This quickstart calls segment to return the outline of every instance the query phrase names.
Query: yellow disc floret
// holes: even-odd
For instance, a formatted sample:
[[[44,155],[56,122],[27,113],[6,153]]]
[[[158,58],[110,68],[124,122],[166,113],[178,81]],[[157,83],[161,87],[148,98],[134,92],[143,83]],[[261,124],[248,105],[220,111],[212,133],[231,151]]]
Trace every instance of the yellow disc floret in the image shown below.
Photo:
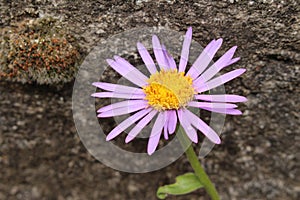
[[[178,109],[184,106],[192,99],[195,92],[194,88],[192,86],[192,78],[189,76],[184,76],[184,72],[177,72],[177,70],[162,70],[162,71],[152,74],[148,80],[149,85],[142,87],[146,95],[146,100],[148,100],[148,104],[159,111],[163,110],[172,109]]]

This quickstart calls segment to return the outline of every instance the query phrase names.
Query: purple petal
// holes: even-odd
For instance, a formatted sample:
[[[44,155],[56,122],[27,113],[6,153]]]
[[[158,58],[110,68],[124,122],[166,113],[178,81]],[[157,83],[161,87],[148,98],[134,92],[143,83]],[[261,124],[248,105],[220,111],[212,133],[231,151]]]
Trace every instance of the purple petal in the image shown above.
[[[165,124],[164,127],[164,136],[165,140],[168,140],[169,137],[168,134],[167,124]]]
[[[169,68],[169,64],[170,66],[169,61],[169,60],[167,56],[169,56],[166,54],[168,54],[165,46],[163,44],[161,45],[162,51],[165,59],[164,63],[165,61],[165,69],[168,70]]]
[[[184,72],[186,68],[189,56],[189,50],[191,42],[192,36],[192,27],[189,27],[186,33],[182,48],[180,61],[179,66],[179,72]]]
[[[162,47],[166,60],[166,64],[167,62],[168,64],[167,68],[170,69],[176,69],[177,67],[176,68],[176,63],[174,59],[168,52],[166,49],[166,48],[163,44]]]
[[[158,37],[155,35],[153,35],[152,40],[154,54],[157,61],[161,69],[166,69],[167,63],[165,63],[165,59],[166,60],[160,43]]]
[[[214,112],[223,114],[234,115],[241,115],[242,113],[242,112],[236,109],[232,109],[216,108],[201,108],[212,112]]]
[[[122,122],[117,126],[107,135],[106,140],[108,141],[116,137],[117,136],[134,123],[143,117],[151,111],[154,109],[152,108],[148,108],[144,110],[139,111]]]
[[[240,60],[240,57],[237,57],[233,59],[227,64],[227,66],[231,65],[236,62]]]
[[[184,111],[192,124],[195,127],[199,130],[211,141],[216,144],[220,144],[221,142],[221,141],[217,133],[209,126],[204,122],[197,116],[188,110],[184,110]]]
[[[168,140],[169,136],[168,137],[168,132],[167,125],[165,124],[163,129],[164,135],[165,140]]]
[[[200,94],[202,95],[195,95],[194,98],[198,100],[210,101],[215,102],[243,102],[247,101],[247,98],[243,97],[244,96],[234,95],[227,94],[215,95],[204,95]]]
[[[111,104],[103,107],[97,110],[98,113],[103,112],[104,112],[118,108],[131,106],[134,105],[143,105],[148,102],[144,100],[130,100],[126,101],[123,101]]]
[[[218,59],[216,63],[215,63],[206,70],[200,77],[196,79],[194,83],[196,85],[200,85],[198,84],[204,83],[209,80],[214,76],[222,69],[227,66],[228,66],[233,56],[235,51],[236,51],[237,46],[235,46],[233,47],[225,53],[222,57]]]
[[[170,113],[169,114],[168,129],[169,133],[172,134],[175,132],[177,123],[177,117],[176,112],[175,110],[171,110],[166,112]]]
[[[103,98],[117,98],[134,99],[144,99],[146,95],[144,94],[135,94],[135,92],[131,93],[132,94],[128,93],[127,94],[125,93],[106,92],[98,92],[100,93],[95,93],[91,95],[92,97]]]
[[[237,69],[222,75],[207,82],[197,87],[197,85],[194,85],[194,88],[195,86],[197,92],[199,93],[207,91],[211,89],[219,86],[239,76],[245,72],[247,70],[245,69]]]
[[[144,104],[135,105],[127,106],[128,107],[115,108],[115,109],[104,112],[101,113],[97,115],[97,117],[102,118],[108,117],[117,116],[130,113],[143,109],[147,109],[145,108],[149,105],[145,102]]]
[[[185,112],[183,112],[183,109],[178,109],[180,110],[177,110],[179,120],[181,125],[185,131],[187,135],[190,139],[192,141],[195,143],[198,143],[198,136],[196,131],[191,125],[191,123],[188,118]]]
[[[221,46],[223,40],[222,39],[218,39],[217,41],[214,40],[209,43],[196,60],[188,72],[187,75],[191,76],[194,80],[195,79],[206,69],[208,65],[212,60],[212,59],[218,50]]]
[[[145,92],[142,89],[133,87],[127,86],[116,84],[101,82],[95,82],[91,85],[93,85],[101,89],[118,93],[128,93],[132,94],[133,91],[135,91],[134,94],[142,94]]]
[[[159,111],[153,110],[141,120],[139,122],[128,134],[125,140],[126,144],[127,143],[134,139],[140,132],[153,118],[157,113]]]
[[[188,106],[200,108],[220,108],[222,109],[223,108],[229,109],[238,107],[234,104],[224,103],[216,103],[204,102],[200,102],[192,101],[188,103]]]
[[[122,66],[128,69],[130,69],[130,71],[136,75],[136,79],[140,79],[142,81],[147,82],[148,78],[147,76],[146,76],[136,68],[132,65],[126,60],[123,58],[119,56],[115,55],[114,58],[117,63]]]
[[[174,59],[168,52],[166,49],[167,48],[163,45],[162,44],[162,48],[165,58],[165,62],[167,65],[166,64],[166,69],[176,69],[177,67],[176,68],[176,63]]]
[[[155,122],[151,132],[150,138],[149,138],[147,151],[149,155],[152,155],[157,147],[159,142],[160,137],[162,132],[163,126],[164,128],[165,121],[164,117],[165,117],[163,113],[159,113],[159,114]]]
[[[164,125],[164,137],[167,141],[169,137],[168,136],[168,125],[169,117],[169,113],[170,112],[166,111],[164,112],[166,121]]]
[[[147,50],[141,43],[137,43],[137,45],[138,51],[149,72],[152,74],[155,74],[157,71],[155,64],[151,56]]]
[[[118,58],[118,61],[116,61],[109,59],[106,60],[109,65],[117,72],[128,80],[137,85],[141,87],[145,86],[147,83],[147,77],[135,68],[129,64],[129,65],[124,64],[123,61],[121,63],[120,57],[115,57]]]

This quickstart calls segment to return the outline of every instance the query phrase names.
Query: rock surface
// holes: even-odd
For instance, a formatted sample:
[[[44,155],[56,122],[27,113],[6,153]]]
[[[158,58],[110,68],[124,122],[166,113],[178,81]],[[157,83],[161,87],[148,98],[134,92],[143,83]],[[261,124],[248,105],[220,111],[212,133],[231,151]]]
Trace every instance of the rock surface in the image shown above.
[[[83,1],[49,0],[7,1],[1,0],[0,5],[0,27],[3,28],[26,18],[38,18],[47,15],[59,17],[63,23],[71,29],[87,53],[100,41],[120,32],[136,27],[161,26],[184,33],[188,25],[193,27],[193,38],[204,46],[211,40],[220,37],[224,38],[224,43],[217,55],[219,56],[232,46],[239,45],[236,56],[242,57],[240,61],[229,68],[247,68],[247,73],[226,85],[227,92],[243,95],[248,98],[248,102],[240,105],[244,116],[227,117],[222,137],[222,144],[218,146],[202,161],[223,199],[227,200],[244,199],[300,199],[299,177],[300,127],[299,113],[300,109],[299,97],[300,45],[300,9],[298,1],[239,1],[235,0],[223,1],[129,1],[125,4],[122,0],[106,1],[87,0]],[[134,199],[156,199],[155,193],[158,186],[174,182],[175,176],[191,170],[184,156],[171,165],[158,171],[144,174],[130,174],[116,171],[107,167],[92,157],[83,146],[77,134],[72,117],[72,82],[59,89],[46,86],[26,85],[0,81],[0,199]],[[167,199],[209,199],[204,191],[200,190],[181,197],[171,197]]]

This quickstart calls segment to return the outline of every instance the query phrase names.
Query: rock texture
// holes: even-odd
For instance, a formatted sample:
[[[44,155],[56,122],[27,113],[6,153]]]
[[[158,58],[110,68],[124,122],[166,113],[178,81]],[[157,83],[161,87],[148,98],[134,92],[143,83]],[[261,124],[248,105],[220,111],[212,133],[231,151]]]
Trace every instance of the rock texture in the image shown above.
[[[300,199],[299,177],[300,127],[299,113],[300,109],[299,97],[300,45],[300,9],[298,1],[240,1],[235,0],[223,1],[123,1],[119,0],[109,1],[95,0],[75,1],[58,0],[52,1],[44,0],[10,1],[0,0],[0,28],[8,27],[16,21],[38,18],[48,15],[57,17],[70,29],[80,42],[87,54],[98,42],[123,31],[142,26],[160,26],[184,32],[189,25],[193,27],[194,39],[204,46],[211,40],[220,37],[224,38],[224,44],[218,55],[219,56],[232,46],[239,45],[236,55],[242,59],[229,69],[244,67],[248,70],[243,76],[226,85],[226,90],[230,93],[244,95],[250,100],[241,106],[245,115],[238,117],[227,117],[222,138],[222,144],[218,146],[202,161],[223,199],[227,200],[244,199]],[[185,157],[181,157],[178,161],[167,167],[158,171],[145,174],[129,174],[112,170],[91,157],[80,141],[73,122],[71,106],[72,82],[59,89],[32,84],[24,85],[0,80],[0,199],[112,199],[116,200],[127,199],[156,199],[155,194],[157,186],[174,182],[175,176],[191,170]],[[168,198],[171,199],[209,199],[204,191],[200,190],[186,196]]]

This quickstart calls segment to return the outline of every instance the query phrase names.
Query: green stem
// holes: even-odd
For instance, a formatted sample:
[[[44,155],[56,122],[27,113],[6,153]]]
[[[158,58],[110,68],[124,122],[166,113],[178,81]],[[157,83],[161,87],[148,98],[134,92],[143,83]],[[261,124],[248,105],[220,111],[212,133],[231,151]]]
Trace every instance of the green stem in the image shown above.
[[[203,184],[205,189],[209,195],[212,200],[220,200],[220,199],[219,195],[210,179],[201,165],[197,156],[193,148],[182,127],[180,125],[179,130],[179,139],[182,145],[186,150],[185,152],[190,163],[196,175],[199,179],[202,184]],[[186,149],[187,145],[189,147]]]

